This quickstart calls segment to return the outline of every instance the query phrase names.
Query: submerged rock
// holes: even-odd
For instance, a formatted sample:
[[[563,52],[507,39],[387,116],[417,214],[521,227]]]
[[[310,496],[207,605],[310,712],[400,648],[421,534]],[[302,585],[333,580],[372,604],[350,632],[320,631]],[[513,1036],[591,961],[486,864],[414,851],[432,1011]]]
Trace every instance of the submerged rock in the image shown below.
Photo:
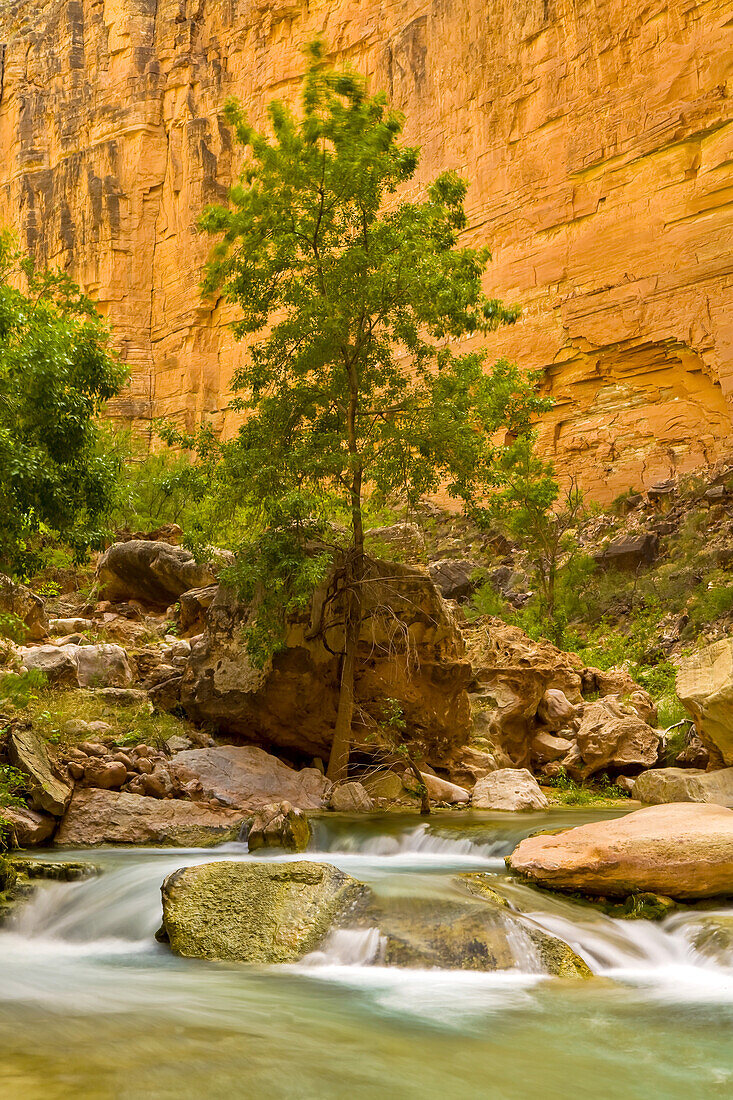
[[[511,869],[541,886],[564,891],[577,891],[599,896],[622,897],[641,892],[653,893],[679,899],[713,897],[733,894],[733,810],[714,805],[677,803],[668,805],[647,807],[620,818],[591,823],[558,834],[532,837],[522,841],[506,861]]]
[[[475,896],[450,898],[410,896],[378,898],[367,907],[361,921],[377,926],[384,939],[382,961],[386,966],[487,971],[511,970],[516,968],[563,977],[588,977],[591,971],[566,943],[540,929],[517,913],[486,884],[460,882]]]
[[[182,784],[195,780],[199,782],[205,799],[215,798],[225,805],[239,808],[254,809],[286,799],[295,808],[314,810],[322,808],[330,783],[316,768],[306,768],[296,772],[276,757],[255,746],[224,745],[212,748],[193,749],[177,753],[169,763],[170,774]]]
[[[498,769],[476,782],[472,797],[473,808],[501,811],[515,811],[526,812],[546,809],[549,803],[533,776],[527,769]]]
[[[295,809],[287,802],[265,806],[253,818],[248,836],[248,845],[250,852],[266,847],[275,847],[300,852],[306,850],[311,837],[311,827],[303,810]]]
[[[56,847],[84,847],[107,844],[203,847],[237,838],[245,818],[241,812],[227,809],[216,810],[187,801],[171,799],[163,800],[142,795],[90,788],[75,791],[67,812],[59,827],[55,840]]]
[[[356,902],[368,892],[366,887],[331,865],[306,862],[278,863],[242,863],[223,861],[180,869],[167,877],[162,888],[164,930],[173,952],[181,956],[263,963],[282,963],[295,962],[318,947],[334,923]]]

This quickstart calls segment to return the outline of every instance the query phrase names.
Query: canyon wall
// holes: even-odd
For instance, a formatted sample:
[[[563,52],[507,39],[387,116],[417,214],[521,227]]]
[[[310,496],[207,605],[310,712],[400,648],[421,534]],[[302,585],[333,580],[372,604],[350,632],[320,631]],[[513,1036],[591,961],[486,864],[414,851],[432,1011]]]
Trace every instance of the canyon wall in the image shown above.
[[[203,419],[230,431],[226,386],[243,348],[233,343],[221,304],[199,300],[198,285],[209,242],[197,235],[194,222],[204,203],[222,199],[238,167],[238,154],[220,117],[223,99],[234,93],[256,123],[273,95],[293,99],[304,64],[301,48],[318,34],[407,114],[406,140],[423,146],[418,185],[448,166],[469,179],[467,243],[490,243],[493,254],[486,287],[524,309],[521,322],[489,339],[490,355],[510,355],[528,368],[541,368],[556,405],[540,427],[544,450],[597,497],[605,499],[721,456],[730,444],[733,384],[733,0],[103,0],[0,0],[1,77],[0,88],[0,221],[15,226],[22,242],[44,262],[60,264],[81,282],[110,320],[133,381],[112,412],[143,427],[159,415],[191,425]]]

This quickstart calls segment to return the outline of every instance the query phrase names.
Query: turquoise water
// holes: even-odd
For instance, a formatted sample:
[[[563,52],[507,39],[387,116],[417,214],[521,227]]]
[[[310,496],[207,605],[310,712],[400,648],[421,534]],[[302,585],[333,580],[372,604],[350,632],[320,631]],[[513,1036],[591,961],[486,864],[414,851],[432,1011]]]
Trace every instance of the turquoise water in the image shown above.
[[[492,875],[505,896],[540,926],[566,939],[589,963],[595,978],[585,982],[546,978],[518,944],[515,969],[493,974],[453,971],[388,969],[378,964],[377,932],[336,934],[315,957],[294,967],[258,968],[177,959],[153,938],[160,921],[160,884],[169,870],[210,859],[252,859],[240,845],[206,851],[127,850],[63,853],[63,858],[87,858],[105,867],[100,878],[44,887],[14,925],[0,932],[0,1096],[5,1100],[187,1098],[339,1098],[498,1098],[688,1098],[733,1096],[733,961],[724,945],[708,955],[694,945],[702,922],[716,921],[716,914],[677,913],[660,924],[619,921],[508,880],[502,858],[529,831],[608,816],[568,810],[544,815],[453,815],[427,823],[416,817],[325,820],[317,825],[310,857],[334,863],[382,893],[420,898],[449,894],[454,873],[477,869]]]

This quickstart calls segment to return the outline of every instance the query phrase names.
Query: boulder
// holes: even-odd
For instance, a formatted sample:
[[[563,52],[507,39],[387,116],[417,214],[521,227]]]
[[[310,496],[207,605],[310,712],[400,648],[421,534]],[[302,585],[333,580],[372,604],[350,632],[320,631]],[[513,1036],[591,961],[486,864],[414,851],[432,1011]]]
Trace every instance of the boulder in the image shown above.
[[[24,624],[26,631],[25,637],[15,639],[19,641],[28,641],[39,642],[46,638],[49,632],[49,625],[46,615],[44,601],[26,586],[13,580],[4,574],[0,574],[0,612],[16,615]]]
[[[576,715],[578,707],[569,701],[564,692],[558,688],[548,688],[543,695],[538,706],[537,715],[540,722],[551,732],[555,732],[565,727]]]
[[[206,635],[193,646],[181,687],[181,705],[194,721],[211,724],[221,731],[254,743],[264,743],[327,760],[337,713],[344,620],[333,600],[326,602],[327,581],[308,607],[292,615],[287,623],[285,645],[262,669],[251,663],[242,629],[250,612],[228,589],[220,588],[208,614]],[[428,759],[440,759],[467,741],[470,727],[470,706],[467,691],[472,669],[464,657],[463,641],[452,613],[425,572],[406,565],[368,560],[363,593],[365,616],[360,637],[355,692],[357,711],[364,723],[363,734],[373,748],[392,739],[383,735],[385,699],[393,699],[401,707],[408,738],[419,741]]]
[[[20,652],[23,665],[27,668],[41,670],[53,686],[94,687],[124,687],[132,682],[133,676],[125,650],[117,644],[99,644],[84,646],[73,644],[65,644],[61,646],[45,645],[34,647],[23,647]]]
[[[216,810],[187,801],[171,799],[161,800],[136,794],[88,788],[75,790],[66,814],[59,827],[55,840],[57,847],[84,847],[107,844],[206,847],[238,837],[245,819],[241,812],[227,809]]]
[[[709,772],[701,769],[669,767],[652,769],[641,773],[635,780],[633,788],[633,798],[649,804],[657,804],[691,802],[698,803],[712,803],[733,808],[733,767]]]
[[[53,816],[24,807],[0,807],[0,822],[4,821],[11,829],[18,846],[24,848],[35,847],[50,839],[54,832],[57,822]]]
[[[207,614],[218,592],[218,585],[213,584],[202,588],[194,588],[181,593],[178,599],[180,609],[177,620],[180,631],[185,634],[196,633],[205,629]]]
[[[677,755],[674,761],[675,765],[681,768],[694,768],[705,771],[710,763],[710,752],[700,739],[692,723],[685,737],[684,747]]]
[[[103,761],[93,760],[83,768],[83,779],[86,786],[104,789],[119,789],[126,780],[127,776],[127,769],[124,763],[117,761]]]
[[[153,706],[158,710],[171,712],[176,710],[180,707],[181,690],[184,678],[180,675],[176,675],[149,688],[148,695]]]
[[[451,782],[467,789],[472,789],[477,780],[500,768],[504,764],[497,759],[496,755],[471,746],[464,746],[452,755],[450,759],[440,764],[447,770]]]
[[[271,964],[295,962],[318,947],[334,923],[366,892],[366,888],[346,874],[329,865],[307,862],[274,863],[221,861],[177,870],[167,877],[162,887],[163,927],[172,951],[180,956]]]
[[[559,691],[569,704],[577,708],[582,702],[582,661],[574,654],[565,653],[547,641],[533,641],[520,629],[495,618],[488,618],[466,630],[477,689],[471,700],[473,709],[473,738],[485,740],[497,756],[497,762],[504,761],[523,768],[531,763],[533,738],[543,724],[538,714],[541,710],[546,714],[547,694],[550,690]]]
[[[360,779],[362,784],[368,795],[372,798],[379,798],[394,801],[404,798],[407,794],[401,776],[393,771],[381,770]]]
[[[568,765],[568,770],[575,778],[585,778],[602,770],[611,769],[620,771],[647,768],[657,763],[660,740],[658,732],[638,717],[632,707],[622,703],[612,696],[586,704],[575,738],[579,757]]]
[[[539,764],[549,763],[562,760],[574,749],[575,743],[569,740],[546,731],[541,731],[535,735],[532,744],[532,759]]]
[[[676,691],[681,701],[692,716],[701,740],[711,753],[711,759],[733,766],[733,637],[726,637],[681,660],[676,677]]]
[[[295,809],[287,802],[265,806],[257,812],[251,823],[248,839],[249,850],[253,851],[268,847],[272,847],[301,852],[306,850],[311,837],[311,828],[303,810]]]
[[[421,969],[440,969],[486,971],[514,970],[520,964],[524,969],[530,959],[538,972],[569,978],[589,977],[591,973],[585,963],[561,940],[542,930],[518,913],[511,911],[503,899],[476,884],[472,892],[478,896],[425,897],[410,894],[375,898],[364,913],[364,922],[377,927],[384,938],[383,963],[388,966]],[[467,884],[460,877],[454,880],[459,891],[464,892]]]
[[[226,745],[212,748],[192,749],[178,753],[170,760],[169,771],[182,784],[194,779],[200,783],[205,799],[215,798],[225,805],[239,808],[254,809],[279,801],[287,801],[296,808],[312,810],[322,808],[329,785],[322,773],[312,767],[296,771],[259,747]]]
[[[138,688],[125,688],[109,687],[91,689],[89,694],[101,703],[107,705],[128,707],[129,706],[140,706],[146,704],[151,714],[153,710],[147,692]]]
[[[87,646],[69,646],[63,647],[75,657],[77,665],[77,679],[79,687],[125,687],[133,681],[133,674],[125,651],[121,646],[114,644],[96,644]]]
[[[424,536],[418,524],[411,522],[400,522],[393,525],[370,529],[364,534],[368,545],[375,547],[378,552],[380,548],[385,548],[390,552],[389,556],[396,554],[403,559],[413,561],[419,561],[424,557],[426,549]]]
[[[59,687],[69,686],[78,687],[78,667],[76,659],[70,649],[75,647],[60,647],[48,644],[38,646],[32,647],[21,647],[20,654],[23,665],[26,669],[41,672],[46,678],[49,685]]]
[[[478,587],[481,582],[476,576],[482,567],[479,562],[468,559],[445,559],[432,562],[428,565],[428,573],[445,599],[458,601],[467,599]]]
[[[78,633],[82,634],[94,628],[94,622],[90,619],[77,617],[78,618],[59,618],[51,619],[48,625],[49,633],[55,637],[59,637]]]
[[[646,807],[621,817],[580,826],[555,835],[535,836],[522,841],[507,860],[509,868],[539,885],[558,890],[582,892],[597,896],[624,897],[637,892],[648,892],[683,899],[705,898],[733,894],[733,810],[714,805],[676,803],[670,805]]]
[[[165,741],[166,748],[170,755],[174,755],[192,748],[193,744],[189,737],[180,735],[173,735]]]
[[[345,813],[372,812],[374,809],[374,805],[368,793],[360,782],[346,782],[334,787],[330,795],[329,806],[332,811]]]
[[[57,817],[63,815],[71,797],[71,788],[65,780],[60,777],[57,765],[44,738],[30,726],[15,725],[10,731],[7,744],[8,760],[28,777],[28,786],[32,807],[37,810],[46,812]]]
[[[154,608],[165,608],[177,600],[182,593],[191,589],[207,587],[216,581],[210,564],[197,563],[191,551],[165,542],[134,539],[125,542],[115,543],[101,556],[97,568],[97,579],[102,597],[113,602],[135,600]]]
[[[470,792],[461,786],[429,773],[421,772],[422,779],[425,785],[429,798],[434,801],[455,804],[468,803],[471,798]],[[405,777],[409,783],[409,774]]]
[[[636,570],[641,566],[651,564],[657,557],[659,550],[659,539],[657,534],[652,532],[644,532],[637,535],[622,537],[613,541],[600,552],[594,555],[596,563],[600,568],[613,568],[621,570]]]
[[[550,803],[529,771],[525,769],[499,769],[477,781],[473,791],[472,804],[473,808],[500,811],[517,811],[526,812],[546,809]]]

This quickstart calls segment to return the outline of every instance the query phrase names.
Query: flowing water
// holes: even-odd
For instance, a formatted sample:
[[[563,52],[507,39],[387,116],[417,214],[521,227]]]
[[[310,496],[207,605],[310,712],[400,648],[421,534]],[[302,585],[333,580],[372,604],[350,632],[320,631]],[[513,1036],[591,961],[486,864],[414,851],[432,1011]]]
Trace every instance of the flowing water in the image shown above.
[[[454,892],[453,874],[472,870],[488,872],[509,901],[541,927],[567,940],[595,972],[592,981],[561,980],[544,976],[527,937],[512,942],[516,968],[498,973],[389,969],[380,965],[381,937],[378,929],[335,932],[320,950],[294,967],[258,968],[175,958],[153,938],[160,921],[160,884],[171,869],[208,860],[274,858],[248,855],[243,844],[202,850],[107,850],[45,857],[89,859],[105,869],[101,876],[79,882],[47,884],[0,937],[0,1100],[137,1100],[141,1098],[372,1100],[452,1098],[506,1100],[544,1100],[572,1096],[600,1099],[733,1097],[733,955],[724,936],[701,947],[700,930],[726,913],[690,911],[674,914],[661,923],[616,920],[573,902],[554,898],[507,879],[502,858],[530,831],[602,817],[581,810],[527,816],[453,815],[427,823],[414,816],[319,821],[308,858],[334,863],[384,895],[435,898]]]

